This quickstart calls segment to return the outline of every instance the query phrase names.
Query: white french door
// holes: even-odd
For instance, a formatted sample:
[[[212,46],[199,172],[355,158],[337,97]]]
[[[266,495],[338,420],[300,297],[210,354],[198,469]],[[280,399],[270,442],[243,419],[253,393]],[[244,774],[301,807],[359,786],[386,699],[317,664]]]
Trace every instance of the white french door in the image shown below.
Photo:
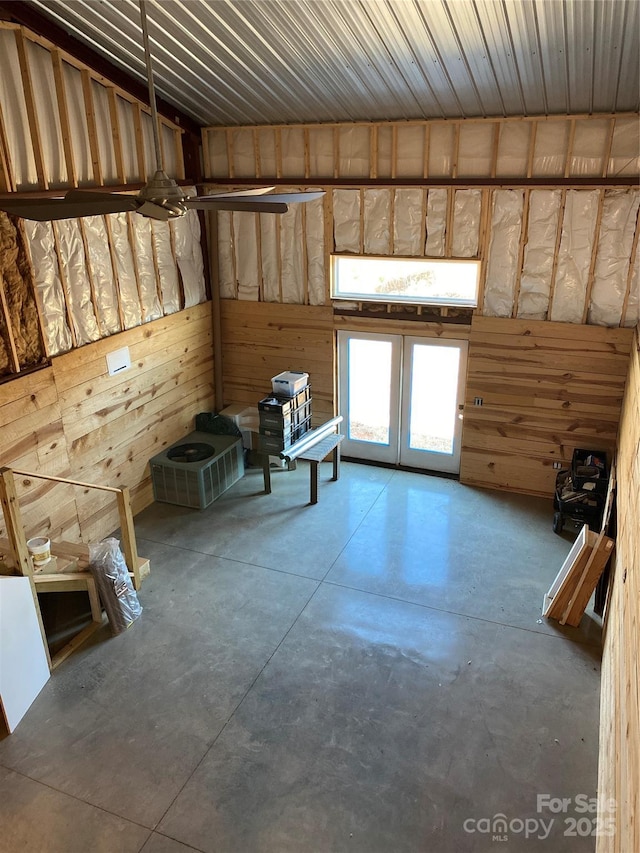
[[[450,473],[459,473],[466,366],[467,342],[395,335],[338,331],[339,399],[340,412],[344,418],[346,438],[342,446],[344,455],[362,459]]]

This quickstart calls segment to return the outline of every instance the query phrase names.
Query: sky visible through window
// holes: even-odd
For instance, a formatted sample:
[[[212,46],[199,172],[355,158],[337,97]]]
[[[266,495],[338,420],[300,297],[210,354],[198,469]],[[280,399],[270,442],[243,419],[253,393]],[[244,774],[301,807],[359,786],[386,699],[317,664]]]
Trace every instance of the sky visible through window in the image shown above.
[[[392,302],[451,304],[473,306],[477,305],[477,292],[479,263],[475,261],[436,261],[432,260],[333,256],[332,296],[338,298]]]

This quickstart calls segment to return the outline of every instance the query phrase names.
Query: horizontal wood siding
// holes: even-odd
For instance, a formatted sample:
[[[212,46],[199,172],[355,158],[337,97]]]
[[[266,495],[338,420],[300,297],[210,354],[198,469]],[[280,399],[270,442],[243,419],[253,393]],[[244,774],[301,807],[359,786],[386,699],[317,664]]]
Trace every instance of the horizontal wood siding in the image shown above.
[[[615,447],[633,330],[582,325],[474,316],[471,327],[460,480],[468,484],[548,496],[553,494],[556,474],[553,462],[569,463],[574,448],[581,447],[613,451]],[[473,404],[478,396],[483,402],[480,407]]]
[[[194,429],[195,414],[214,409],[211,304],[205,303],[56,357],[51,367],[0,386],[0,462],[8,466],[105,485],[130,487],[135,514],[153,501],[148,459]],[[42,481],[16,478],[28,536],[45,533],[51,537],[90,542],[103,537],[118,526],[119,520],[113,496]],[[106,354],[125,345],[130,349],[132,368],[115,376],[108,376]]]
[[[0,386],[0,464],[56,476],[70,476],[71,471],[60,406],[53,369],[49,367],[10,381]],[[75,495],[68,492],[62,487],[55,500],[51,499],[52,484],[41,481],[18,480],[16,485],[21,499],[21,508],[27,536],[46,535],[50,538],[70,538],[74,540],[80,536]],[[6,536],[4,521],[0,513],[0,536]]]
[[[635,337],[620,426],[618,460],[616,561],[605,627],[602,667],[599,776],[598,792],[603,802],[614,799],[618,808],[602,813],[602,818],[615,818],[616,832],[614,837],[598,835],[596,853],[622,853],[640,850],[640,682],[638,668],[638,653],[640,643],[640,337]]]
[[[257,406],[258,401],[271,392],[271,377],[285,370],[302,370],[309,373],[312,390],[313,423],[321,423],[334,415],[334,354],[333,313],[332,308],[272,303],[263,303],[223,299],[221,303],[223,365],[225,404],[244,403],[248,406]]]

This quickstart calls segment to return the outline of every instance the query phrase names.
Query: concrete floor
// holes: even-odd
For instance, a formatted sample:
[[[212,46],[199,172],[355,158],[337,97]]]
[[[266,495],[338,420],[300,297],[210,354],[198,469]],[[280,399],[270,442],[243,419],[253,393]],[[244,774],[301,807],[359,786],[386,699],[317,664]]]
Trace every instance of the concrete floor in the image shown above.
[[[572,543],[552,533],[552,502],[467,488],[451,480],[346,463],[339,483],[321,482],[319,505],[308,507],[308,467],[273,474],[273,495],[263,496],[261,472],[254,470],[204,512],[158,504],[136,517],[140,553],[151,558],[152,574],[142,588],[143,617],[125,634],[111,640],[107,626],[57,671],[15,733],[0,742],[0,850],[52,853],[186,853],[191,850],[225,853],[465,853],[469,851],[593,851],[595,839],[563,836],[574,808],[561,815],[536,811],[537,795],[596,796],[600,648],[598,620],[586,615],[579,630],[539,621],[542,599]],[[502,812],[511,824],[508,841],[494,841],[481,821]],[[539,819],[555,819],[548,839],[525,838],[521,824],[528,819],[531,835],[545,835]],[[323,482],[331,475],[328,463],[320,469]]]

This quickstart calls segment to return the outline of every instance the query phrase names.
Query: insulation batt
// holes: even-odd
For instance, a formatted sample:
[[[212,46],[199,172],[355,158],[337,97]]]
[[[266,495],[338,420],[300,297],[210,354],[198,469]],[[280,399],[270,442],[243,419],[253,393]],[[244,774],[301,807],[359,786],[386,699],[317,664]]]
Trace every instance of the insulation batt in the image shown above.
[[[3,288],[8,306],[9,318],[12,330],[19,363],[21,367],[33,366],[41,362],[44,357],[40,335],[38,318],[34,295],[34,286],[25,246],[20,231],[5,213],[0,212],[0,284]],[[0,326],[0,372],[4,372],[10,365],[8,340],[5,327]]]
[[[24,219],[24,227],[28,242],[35,276],[36,290],[42,313],[47,354],[51,356],[70,350],[73,344],[70,329],[67,322],[65,298],[59,274],[52,224],[51,222],[36,222]]]
[[[125,330],[140,325],[142,321],[138,289],[133,256],[129,239],[129,222],[127,213],[117,213],[106,217],[109,222],[113,244],[116,263],[116,269],[119,286],[121,309],[123,315]]]
[[[549,319],[560,322],[581,323],[583,315],[598,207],[599,191],[577,191],[569,190],[566,195],[561,241],[558,256],[555,287]]]
[[[421,254],[423,239],[423,190],[418,188],[395,189],[394,218],[394,241],[393,250],[394,254],[402,256],[416,256]]]
[[[594,272],[594,280],[591,294],[588,321],[592,324],[617,326],[620,322],[627,286],[629,264],[640,200],[639,194],[635,192],[609,190],[605,194],[597,256]]]
[[[95,291],[95,297],[99,320],[103,335],[110,335],[121,331],[118,309],[118,300],[105,222],[103,216],[92,216],[83,218],[81,225],[84,229],[88,259],[91,268]]]
[[[78,220],[68,219],[53,223],[54,232],[57,232],[60,255],[63,260],[63,273],[67,291],[67,303],[73,324],[77,344],[81,345],[100,339],[100,333],[92,301],[91,285],[88,274],[83,242]]]
[[[508,317],[512,314],[520,235],[522,225],[523,191],[500,190],[495,192],[491,227],[492,231],[489,253],[485,291],[484,313],[489,316]]]
[[[340,252],[359,253],[360,249],[360,193],[356,190],[346,190],[334,189],[333,194],[334,236],[335,252]]]
[[[178,274],[171,246],[171,234],[168,222],[152,220],[152,228],[158,272],[160,281],[164,311],[166,315],[180,311],[180,298]]]
[[[440,257],[444,256],[446,221],[447,199],[447,191],[443,189],[430,189],[428,193],[427,202],[426,237],[425,254],[429,257]]]
[[[548,311],[558,219],[562,192],[558,190],[534,190],[530,192],[527,242],[524,255],[517,317],[525,319],[544,319]]]
[[[388,254],[390,241],[390,223],[391,191],[387,189],[365,189],[364,194],[364,248],[365,254],[382,255]]]
[[[451,247],[453,258],[472,258],[477,256],[479,247],[479,228],[481,219],[482,199],[481,190],[471,189],[469,190],[457,190],[455,193],[452,242]]]
[[[153,238],[151,220],[141,216],[133,216],[131,220],[140,300],[142,311],[142,321],[147,322],[161,317],[163,312],[158,295],[158,285],[155,268],[153,248]]]
[[[310,305],[325,305],[325,250],[324,227],[324,199],[320,198],[306,204],[305,211],[305,220],[307,252],[307,264],[309,301]]]
[[[173,233],[176,260],[182,283],[186,308],[192,307],[206,300],[206,288],[204,274],[204,266],[200,241],[201,233],[199,217],[197,211],[191,210],[184,216],[170,222],[170,227]],[[185,190],[186,195],[193,196],[197,194],[195,188],[191,187]]]

